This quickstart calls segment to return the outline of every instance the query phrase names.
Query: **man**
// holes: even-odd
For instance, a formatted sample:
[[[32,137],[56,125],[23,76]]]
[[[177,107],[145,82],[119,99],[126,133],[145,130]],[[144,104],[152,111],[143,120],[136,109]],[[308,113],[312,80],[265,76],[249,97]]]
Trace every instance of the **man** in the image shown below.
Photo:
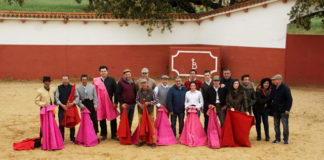
[[[255,92],[253,85],[252,81],[251,83],[250,80],[250,76],[246,74],[241,77],[241,82],[240,82],[242,86],[244,89],[246,97],[247,97],[248,111],[251,116],[252,112],[252,105],[253,107],[256,101],[256,97]]]
[[[136,92],[135,83],[131,76],[131,70],[127,69],[126,68],[123,72],[123,76],[119,81],[117,85],[117,89],[116,93],[117,99],[120,104],[120,114],[122,117],[123,110],[126,109],[127,111],[128,118],[129,124],[130,129],[131,129],[134,113],[134,109],[136,101]]]
[[[207,112],[209,108],[208,109],[209,105],[212,105],[216,107],[217,114],[221,124],[221,126],[223,125],[225,118],[225,112],[227,107],[226,104],[226,91],[225,89],[220,87],[220,79],[217,75],[213,77],[213,86],[209,87],[206,93],[206,98],[207,108],[204,108],[204,112]],[[207,132],[209,116],[207,114],[207,117],[205,119],[204,128],[206,132]]]
[[[229,67],[225,67],[223,70],[223,78],[221,78],[220,83],[221,84],[221,88],[225,88],[226,90],[232,85],[233,81],[232,77],[230,76],[232,75],[231,70]]]
[[[276,134],[276,140],[273,141],[274,144],[279,143],[281,139],[280,136],[281,136],[280,129],[280,121],[282,122],[283,128],[284,144],[288,145],[289,131],[288,121],[290,112],[292,105],[293,100],[291,94],[290,88],[282,82],[282,77],[279,73],[272,78],[272,83],[274,84],[274,88],[272,90],[273,94],[273,98],[272,105],[274,112],[273,114],[274,118],[274,126]]]
[[[109,98],[111,102],[114,102],[114,109],[118,108],[117,107],[117,102],[118,104],[116,93],[116,82],[114,78],[108,76],[108,67],[106,66],[101,66],[99,67],[100,77],[101,81],[103,82],[109,96]],[[118,140],[117,135],[116,137],[117,127],[117,121],[115,117],[114,119],[110,121],[111,133],[111,139]],[[104,120],[100,120],[100,125],[101,131],[100,136],[101,134],[102,138],[101,140],[106,140],[107,138],[107,128],[106,119],[102,119]],[[98,95],[100,93],[97,93],[97,97]],[[114,97],[114,101],[113,101],[113,97]]]
[[[79,96],[79,103],[78,105],[81,110],[84,110],[86,107],[90,112],[90,117],[94,128],[96,133],[100,132],[99,131],[98,129],[97,112],[97,105],[98,107],[96,90],[93,84],[88,84],[88,77],[86,74],[82,74],[80,78],[82,83],[82,85],[76,88],[76,90]]]
[[[201,91],[203,96],[204,102],[206,102],[207,98],[206,100],[207,96],[206,98],[207,91],[209,87],[213,86],[212,80],[211,78],[211,74],[209,70],[205,70],[204,75],[204,81],[201,86]],[[204,125],[205,131],[207,131],[207,127],[206,125],[208,124],[208,120],[209,116],[207,115],[208,107],[207,103],[205,103],[204,104],[203,110],[204,116]]]
[[[196,79],[197,71],[198,70],[192,69],[191,69],[189,73],[190,73],[189,78],[184,84],[186,86],[187,90],[190,90],[190,82],[194,81],[196,85],[196,89],[199,90],[200,90],[200,87],[202,83],[200,80]]]
[[[142,77],[137,80],[136,83],[136,90],[138,91],[140,88],[141,87],[140,82],[142,79],[146,79],[149,87],[152,91],[156,86],[156,83],[154,79],[150,78],[149,77],[149,72],[148,68],[142,68],[141,72],[142,76]]]
[[[151,124],[151,127],[154,128],[154,113],[153,115],[154,109],[154,105],[156,104],[157,100],[156,95],[155,95],[153,90],[148,86],[148,81],[145,79],[141,79],[140,84],[141,85],[140,89],[137,93],[136,99],[136,103],[138,106],[138,112],[139,124],[141,124],[143,113],[144,107],[147,107],[148,112]],[[155,135],[153,135],[152,140],[152,148],[154,148],[156,147],[155,140]],[[143,145],[145,143],[141,142],[140,142],[136,145],[139,147]],[[143,101],[145,101],[145,104],[142,104]]]
[[[44,107],[48,107],[48,106],[56,104],[55,103],[55,96],[56,88],[54,87],[50,87],[51,82],[51,78],[48,76],[44,76],[43,79],[43,87],[39,88],[37,91],[36,97],[35,100],[35,104],[39,106],[40,108]],[[42,137],[41,132],[40,133],[40,137]]]
[[[156,87],[155,86],[154,92],[158,100],[157,104],[155,105],[158,107],[163,107],[167,108],[167,94],[170,88],[168,85],[168,81],[169,77],[167,75],[163,75],[161,78],[162,83]],[[156,114],[158,113],[157,111]]]
[[[176,136],[176,125],[177,119],[178,117],[179,123],[179,135],[181,135],[184,124],[185,98],[186,93],[187,91],[186,87],[182,84],[182,80],[179,76],[175,78],[175,85],[172,86],[169,90],[167,96],[167,106],[169,113],[171,116],[171,124],[174,135]]]
[[[59,119],[59,127],[62,135],[63,141],[64,139],[64,132],[65,130],[61,123],[63,119],[64,115],[64,111],[66,111],[66,110],[74,105],[77,105],[79,102],[79,96],[77,92],[75,92],[75,98],[73,102],[71,103],[67,103],[72,89],[72,85],[69,82],[69,75],[63,75],[62,78],[62,84],[57,87],[56,96],[55,96],[57,104],[58,105],[59,105],[58,117]],[[70,129],[70,139],[73,143],[75,140],[75,127],[71,128]]]

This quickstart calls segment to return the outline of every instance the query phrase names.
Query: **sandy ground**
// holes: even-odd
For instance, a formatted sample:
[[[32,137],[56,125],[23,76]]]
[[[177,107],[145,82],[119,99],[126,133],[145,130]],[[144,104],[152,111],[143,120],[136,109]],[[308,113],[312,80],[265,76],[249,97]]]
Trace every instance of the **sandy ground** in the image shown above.
[[[65,144],[65,149],[57,151],[44,151],[39,148],[29,151],[14,151],[11,144],[28,138],[38,137],[39,131],[39,108],[34,103],[35,92],[37,88],[42,87],[42,83],[35,81],[0,81],[0,129],[0,142],[0,159],[62,159],[160,159],[242,159],[323,159],[324,153],[324,87],[292,87],[292,93],[294,101],[289,121],[290,129],[290,144],[287,146],[282,143],[274,145],[269,142],[264,141],[264,134],[262,134],[263,141],[256,141],[256,134],[255,127],[251,128],[250,140],[252,144],[252,148],[233,148],[211,149],[204,146],[193,148],[179,144],[171,146],[160,146],[154,149],[147,146],[139,148],[133,145],[120,145],[118,141],[108,140],[102,142],[97,146],[88,148],[73,144],[66,139]],[[269,117],[271,141],[274,139],[273,117]],[[135,114],[132,130],[137,126],[137,114]],[[51,84],[56,87],[60,81],[56,81]],[[66,130],[66,137],[68,137],[69,131]],[[203,116],[201,116],[201,122],[203,122]]]

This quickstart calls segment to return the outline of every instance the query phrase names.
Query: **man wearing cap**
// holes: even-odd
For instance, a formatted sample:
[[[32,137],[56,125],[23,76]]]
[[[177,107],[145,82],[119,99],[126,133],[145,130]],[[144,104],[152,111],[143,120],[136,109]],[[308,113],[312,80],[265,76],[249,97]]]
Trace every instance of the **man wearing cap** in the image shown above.
[[[54,87],[50,87],[51,82],[51,78],[48,76],[44,76],[43,79],[43,87],[39,88],[36,93],[35,102],[35,104],[39,106],[40,108],[44,107],[48,107],[48,106],[56,104],[55,103],[55,96],[56,88]],[[40,133],[40,137],[42,137],[41,132]]]
[[[137,80],[136,83],[136,90],[138,91],[141,87],[140,82],[142,79],[146,79],[148,84],[148,87],[153,90],[156,86],[156,83],[154,79],[150,78],[149,77],[149,72],[148,68],[142,68],[141,72],[142,76],[142,77]]]
[[[226,92],[225,88],[221,88],[220,85],[220,79],[218,75],[217,75],[213,77],[213,81],[212,82],[213,86],[209,87],[206,93],[206,98],[207,108],[204,108],[204,112],[207,112],[209,105],[211,105],[214,107],[216,107],[217,114],[219,118],[221,125],[223,125],[225,119],[226,107],[227,109],[226,102]],[[207,114],[207,118],[205,118],[204,128],[206,132],[207,130],[208,124],[208,120],[209,118]]]
[[[86,107],[90,112],[90,117],[94,128],[96,133],[100,132],[98,130],[97,110],[98,106],[97,100],[97,96],[95,86],[91,84],[88,84],[88,77],[86,74],[82,74],[80,78],[82,83],[82,85],[76,88],[76,92],[78,92],[80,101],[78,105],[81,110],[84,110]]]
[[[274,126],[276,138],[273,142],[274,144],[279,143],[281,139],[280,136],[281,136],[280,129],[280,121],[282,122],[283,128],[284,144],[288,145],[289,132],[289,128],[288,121],[293,99],[292,98],[290,88],[282,82],[282,77],[279,73],[273,77],[272,78],[272,82],[274,85],[272,89],[273,94],[273,98],[272,105],[274,113],[273,112],[274,118]]]
[[[149,115],[152,128],[154,128],[154,113],[153,115],[154,109],[154,105],[156,104],[157,100],[156,96],[151,88],[148,87],[148,83],[147,79],[143,78],[145,79],[141,79],[139,83],[140,83],[141,86],[137,93],[136,99],[136,103],[138,106],[138,114],[139,124],[141,124],[143,113],[143,112],[144,107],[148,107],[147,108]],[[153,143],[152,144],[152,148],[154,148],[156,147],[155,140],[155,136],[153,135],[152,139]],[[140,147],[145,143],[140,142],[136,145]],[[144,100],[145,104],[141,104]]]
[[[155,105],[158,107],[166,107],[167,105],[167,94],[170,88],[168,85],[168,81],[169,77],[167,75],[163,75],[161,78],[162,82],[161,84],[154,88],[154,92],[158,100],[157,104]]]
[[[182,80],[179,76],[175,78],[175,85],[172,86],[169,90],[167,96],[167,108],[171,116],[171,126],[174,134],[176,137],[176,124],[178,118],[179,124],[179,134],[181,134],[183,129],[184,123],[185,100],[185,96],[187,91],[186,87],[182,84]]]
[[[117,99],[120,105],[120,119],[125,108],[127,111],[127,112],[129,124],[130,129],[131,129],[134,113],[134,108],[136,101],[136,90],[134,81],[131,76],[131,70],[129,69],[125,69],[123,72],[123,76],[119,81],[117,85],[116,93]]]

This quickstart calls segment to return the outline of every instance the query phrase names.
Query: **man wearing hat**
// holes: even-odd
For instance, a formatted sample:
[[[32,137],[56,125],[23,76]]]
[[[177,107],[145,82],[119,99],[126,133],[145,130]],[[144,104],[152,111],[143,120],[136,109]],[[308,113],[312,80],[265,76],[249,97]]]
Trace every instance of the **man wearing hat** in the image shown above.
[[[279,143],[281,139],[280,136],[281,136],[280,129],[280,121],[282,122],[283,128],[284,144],[288,145],[289,131],[288,119],[292,105],[292,101],[293,101],[291,94],[290,88],[282,82],[282,77],[279,73],[273,77],[272,78],[272,82],[274,85],[272,89],[273,97],[272,105],[274,113],[273,112],[274,120],[274,127],[276,135],[276,139],[273,142],[274,144]]]
[[[50,106],[55,104],[55,96],[56,88],[54,87],[50,87],[51,82],[51,78],[48,76],[44,76],[43,79],[43,87],[39,88],[37,91],[36,97],[35,100],[35,104],[39,106],[40,108]],[[40,137],[42,136],[40,131]]]
[[[137,80],[136,83],[136,90],[139,90],[141,86],[140,83],[140,82],[142,79],[146,79],[148,84],[148,87],[153,90],[156,86],[156,83],[154,79],[150,78],[149,77],[149,72],[148,68],[144,68],[146,67],[142,68],[141,73],[142,77]]]
[[[207,107],[204,108],[204,113],[206,113],[208,111],[209,107],[209,105],[212,105],[214,107],[216,107],[217,114],[219,118],[221,125],[223,125],[225,119],[226,107],[227,109],[226,102],[226,89],[220,87],[220,78],[217,74],[216,76],[214,76],[212,80],[213,86],[209,87],[206,93],[206,99]],[[205,118],[204,128],[206,132],[207,131],[209,115],[207,118]]]
[[[136,101],[136,90],[134,81],[131,76],[131,70],[129,69],[125,69],[123,72],[123,76],[119,81],[117,85],[116,94],[117,101],[119,102],[120,106],[120,119],[125,108],[127,111],[128,118],[129,124],[130,129],[131,129],[134,113],[134,108]]]
[[[167,107],[167,94],[170,88],[168,84],[168,79],[170,78],[166,75],[163,75],[161,78],[162,83],[156,87],[154,88],[154,92],[158,100],[157,104],[155,105],[158,107]]]
[[[152,128],[154,128],[154,113],[153,115],[154,109],[154,105],[156,104],[157,100],[156,96],[151,88],[149,88],[147,79],[143,78],[139,82],[141,86],[137,93],[136,99],[136,103],[138,106],[138,114],[139,124],[141,124],[143,113],[144,107],[147,107],[148,112]],[[156,147],[155,140],[155,136],[153,136],[152,139],[153,139],[152,148],[154,148]],[[140,142],[136,145],[140,147],[145,143]],[[144,102],[145,102],[145,104],[141,103]]]

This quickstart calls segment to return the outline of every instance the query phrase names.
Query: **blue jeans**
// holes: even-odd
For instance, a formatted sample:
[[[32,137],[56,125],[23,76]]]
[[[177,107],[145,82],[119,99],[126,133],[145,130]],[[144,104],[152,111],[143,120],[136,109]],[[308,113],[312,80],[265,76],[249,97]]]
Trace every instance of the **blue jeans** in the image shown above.
[[[134,115],[134,105],[128,105],[127,109],[126,109],[128,117],[129,125],[131,131],[131,129],[132,123]],[[124,108],[120,106],[120,118],[122,118],[122,115]]]
[[[256,119],[256,124],[257,138],[261,138],[261,118],[263,123],[265,135],[266,138],[269,138],[269,129],[268,114],[269,110],[267,108],[262,112],[254,111],[255,121]]]
[[[276,138],[277,141],[280,141],[281,137],[280,139],[281,134],[280,129],[280,121],[282,122],[283,128],[283,133],[284,139],[283,139],[285,142],[288,141],[289,135],[289,128],[288,123],[289,115],[288,115],[284,113],[278,112],[274,112],[274,126]]]

